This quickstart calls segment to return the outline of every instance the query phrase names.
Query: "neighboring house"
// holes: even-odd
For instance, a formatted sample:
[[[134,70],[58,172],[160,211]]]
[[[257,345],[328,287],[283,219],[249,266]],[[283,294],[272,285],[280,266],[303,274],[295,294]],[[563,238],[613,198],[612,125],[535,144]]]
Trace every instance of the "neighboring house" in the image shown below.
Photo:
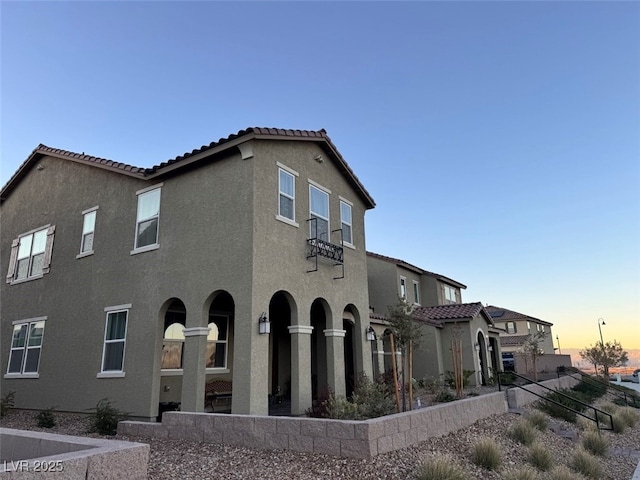
[[[274,394],[291,398],[291,414],[302,414],[326,385],[338,393],[347,393],[357,371],[371,372],[371,351],[365,333],[369,323],[364,214],[376,204],[323,130],[313,131],[250,128],[147,169],[40,145],[31,154],[0,192],[2,223],[0,234],[1,267],[8,274],[1,288],[2,392],[15,391],[18,408],[85,411],[106,396],[137,418],[155,418],[160,402],[181,402],[184,411],[203,411],[206,381],[217,380],[232,382],[232,413],[267,414]]]
[[[527,356],[521,354],[524,345],[531,336],[539,333],[544,335],[539,344],[543,355],[537,363],[537,371],[555,371],[556,366],[565,365],[571,366],[570,355],[555,355],[551,328],[553,324],[549,322],[501,307],[491,306],[484,307],[491,315],[496,326],[500,328],[500,341],[504,370],[514,370],[520,373],[529,373],[531,366]]]
[[[475,372],[470,381],[473,385],[485,384],[501,366],[500,362],[499,331],[495,329],[491,318],[480,303],[462,304],[461,290],[467,286],[445,276],[428,271],[399,259],[367,252],[368,281],[371,312],[370,321],[376,336],[373,348],[373,371],[377,374],[391,369],[391,354],[387,318],[388,308],[397,304],[400,298],[404,298],[413,308],[413,318],[423,325],[423,335],[414,353],[413,370],[414,379],[427,376],[436,377],[454,369],[451,353],[451,341],[454,336],[460,336],[463,355],[463,368]]]

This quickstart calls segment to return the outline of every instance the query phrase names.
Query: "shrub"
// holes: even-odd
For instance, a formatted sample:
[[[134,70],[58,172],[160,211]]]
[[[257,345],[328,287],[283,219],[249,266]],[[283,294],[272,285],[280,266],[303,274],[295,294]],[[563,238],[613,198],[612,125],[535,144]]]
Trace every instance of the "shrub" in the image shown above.
[[[318,399],[313,402],[312,406],[307,409],[305,413],[308,417],[321,418],[329,418],[329,413],[327,405],[329,400],[334,397],[334,393],[330,387],[319,390]]]
[[[592,380],[583,380],[572,388],[573,392],[578,392],[584,395],[584,397],[590,400],[586,403],[590,403],[594,400],[604,395],[607,391],[607,384]]]
[[[620,416],[630,428],[634,428],[638,421],[638,415],[635,410],[630,407],[622,407],[615,413]]]
[[[574,452],[570,465],[573,470],[587,477],[598,480],[602,478],[602,469],[597,459],[581,447],[579,447]]]
[[[360,374],[358,378],[352,398],[350,400],[342,396],[336,396],[330,391],[329,399],[322,403],[326,411],[326,417],[336,419],[342,419],[361,420],[383,416],[395,412],[396,406],[390,390],[385,383],[373,382],[364,374]]]
[[[130,415],[114,407],[108,398],[104,398],[98,402],[95,408],[89,409],[94,411],[90,418],[90,432],[96,432],[102,435],[115,435],[117,432],[117,426],[119,421],[126,420]]]
[[[531,447],[529,451],[528,460],[534,467],[541,471],[546,471],[550,470],[553,464],[553,460],[551,455],[549,451],[543,445],[538,443],[534,443]]]
[[[640,409],[640,397],[631,397],[627,396],[627,399],[621,398],[617,398],[612,402],[615,404],[619,406],[627,406],[632,407],[638,409]]]
[[[424,388],[427,393],[434,394],[438,392],[442,387],[442,381],[440,377],[436,377],[425,375],[422,380],[418,381],[419,387]]]
[[[606,454],[608,446],[608,442],[602,437],[598,431],[593,430],[589,430],[584,433],[582,437],[581,444],[583,448],[592,454],[598,456],[604,457]]]
[[[583,403],[588,404],[591,402],[590,398],[582,392],[566,389],[562,389],[557,392],[551,392],[544,397],[561,404],[560,405],[542,400],[536,403],[537,408],[555,417],[564,419],[572,423],[576,423],[576,413],[563,407],[567,407],[579,412],[583,412],[586,407]]]
[[[550,474],[551,480],[583,480],[584,478],[583,476],[577,473],[573,472],[566,466],[562,465],[555,468]]]
[[[56,424],[56,420],[53,411],[55,407],[50,407],[45,410],[39,412],[36,416],[37,423],[38,427],[45,428],[53,428]]]
[[[474,446],[472,452],[472,462],[481,467],[491,470],[496,470],[501,463],[501,453],[499,448],[493,439],[489,438],[485,438],[478,441]]]
[[[330,397],[328,401],[324,402],[327,412],[328,418],[347,420],[345,419],[355,420],[359,419],[358,405],[350,401],[345,397],[341,395]]]
[[[520,468],[512,468],[508,469],[502,474],[502,478],[506,480],[537,480],[538,476],[535,470],[529,467],[524,467]]]
[[[450,402],[456,400],[456,397],[447,389],[443,389],[438,392],[434,398],[434,401],[440,403]]]
[[[612,403],[605,403],[596,407],[600,410],[601,410],[610,414],[613,414],[617,412],[619,408],[620,407]]]
[[[430,457],[421,464],[418,468],[415,477],[418,480],[467,480],[469,475],[456,465],[453,459],[446,457]]]
[[[445,384],[451,388],[455,388],[455,380],[453,371],[446,371],[444,379]],[[475,373],[475,370],[463,370],[462,374],[463,384],[463,388],[468,386],[470,377]]]
[[[524,445],[531,445],[535,439],[536,435],[535,428],[528,422],[520,420],[509,431],[509,436],[516,441]]]
[[[612,427],[614,432],[619,434],[623,433],[626,429],[627,425],[626,421],[623,415],[619,413],[616,413],[612,415]]]
[[[548,429],[548,425],[549,421],[547,416],[541,412],[537,411],[531,411],[525,417],[528,423],[537,429],[544,432]]]
[[[14,405],[15,395],[15,391],[8,391],[0,400],[0,417],[5,417]]]

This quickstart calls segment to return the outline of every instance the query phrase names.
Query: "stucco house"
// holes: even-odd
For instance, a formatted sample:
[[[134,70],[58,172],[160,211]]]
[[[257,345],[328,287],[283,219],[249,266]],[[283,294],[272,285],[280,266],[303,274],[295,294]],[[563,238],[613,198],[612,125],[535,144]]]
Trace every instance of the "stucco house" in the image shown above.
[[[324,385],[343,395],[356,372],[371,373],[371,345],[366,339],[369,310],[364,224],[365,212],[376,204],[324,131],[249,128],[146,169],[79,153],[39,145],[0,191],[2,224],[0,235],[1,268],[8,274],[1,287],[2,391],[16,391],[16,407],[36,410],[53,406],[62,411],[85,411],[107,396],[137,418],[155,418],[160,402],[180,402],[184,411],[203,411],[206,383],[216,379],[232,385],[231,412],[242,414],[266,414],[275,395],[291,399],[291,414],[303,414]]]
[[[389,307],[397,304],[399,298],[403,298],[412,308],[412,318],[423,327],[423,333],[419,346],[414,350],[413,367],[413,378],[436,377],[454,369],[451,351],[451,343],[453,336],[461,340],[463,369],[475,372],[469,380],[472,385],[486,384],[493,376],[493,372],[501,369],[500,356],[499,331],[495,328],[492,318],[480,303],[462,303],[461,289],[466,289],[465,285],[448,277],[422,269],[403,260],[367,251],[367,269],[370,303],[370,323],[375,336],[372,349],[373,373],[386,372],[392,367],[387,314]]]

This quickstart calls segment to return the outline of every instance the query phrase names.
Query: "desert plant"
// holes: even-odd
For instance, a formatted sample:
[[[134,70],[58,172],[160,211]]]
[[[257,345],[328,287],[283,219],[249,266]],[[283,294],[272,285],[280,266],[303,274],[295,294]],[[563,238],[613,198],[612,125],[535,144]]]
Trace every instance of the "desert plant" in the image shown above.
[[[328,418],[345,420],[347,419],[354,420],[359,419],[358,405],[350,401],[345,397],[341,395],[335,396],[336,395],[330,397],[328,401],[325,401]]]
[[[587,477],[598,480],[602,478],[602,469],[597,459],[583,448],[579,447],[574,451],[570,465],[573,470]]]
[[[546,471],[550,470],[553,465],[553,460],[551,455],[548,449],[539,443],[535,443],[531,445],[528,456],[528,462],[536,468],[541,471]]]
[[[572,471],[567,467],[562,465],[553,469],[550,473],[550,480],[582,480],[585,478],[578,473]]]
[[[329,418],[330,415],[328,409],[327,405],[329,400],[334,396],[334,393],[330,387],[326,387],[319,391],[317,400],[314,400],[311,407],[308,408],[305,413],[308,417],[321,418]]]
[[[583,448],[592,454],[598,456],[605,456],[607,451],[608,446],[608,442],[602,437],[598,431],[594,430],[590,430],[585,432],[582,436],[581,444]]]
[[[515,423],[509,431],[509,436],[516,441],[524,445],[530,445],[534,442],[536,435],[535,429],[529,422],[521,420]]]
[[[351,400],[357,405],[360,419],[364,419],[375,418],[390,414],[395,412],[395,404],[392,391],[387,384],[380,382],[373,382],[365,373],[360,373],[357,379],[354,391]]]
[[[616,414],[620,416],[630,428],[634,428],[638,422],[639,416],[635,410],[630,407],[622,407],[617,410]]]
[[[494,440],[490,438],[482,438],[474,446],[472,452],[472,463],[489,470],[495,470],[500,466],[502,454],[498,446]]]
[[[427,459],[419,466],[415,474],[415,480],[467,480],[468,474],[458,466],[456,465],[454,460],[448,457],[440,456],[435,456]]]
[[[104,435],[115,435],[117,432],[117,426],[119,421],[125,420],[128,418],[129,414],[120,410],[113,406],[111,402],[107,397],[99,401],[95,408],[89,409],[95,412],[91,414],[90,421],[90,432],[95,432]]]
[[[5,417],[14,405],[15,395],[15,391],[8,391],[0,400],[0,417]]]
[[[544,432],[548,429],[549,422],[548,418],[544,413],[537,411],[532,411],[527,414],[525,418],[528,423],[537,429]]]
[[[619,406],[615,404],[606,402],[598,406],[598,409],[608,413],[613,414],[617,412],[619,408]]]
[[[53,428],[56,424],[56,420],[53,411],[55,407],[52,406],[44,410],[39,412],[36,416],[37,423],[38,427],[45,428]]]
[[[455,388],[455,371],[446,371],[444,379],[445,384],[451,388]],[[470,377],[475,373],[475,370],[462,370],[461,374],[462,376],[462,384],[463,388],[468,386]]]
[[[614,432],[620,434],[626,430],[627,426],[626,420],[623,414],[617,412],[612,415],[612,427]]]
[[[537,480],[538,478],[537,472],[533,469],[526,466],[521,468],[512,468],[505,470],[502,474],[502,478],[505,480]]]
[[[442,403],[450,402],[456,400],[456,397],[452,394],[450,390],[446,389],[442,389],[435,395],[434,400],[435,402]]]

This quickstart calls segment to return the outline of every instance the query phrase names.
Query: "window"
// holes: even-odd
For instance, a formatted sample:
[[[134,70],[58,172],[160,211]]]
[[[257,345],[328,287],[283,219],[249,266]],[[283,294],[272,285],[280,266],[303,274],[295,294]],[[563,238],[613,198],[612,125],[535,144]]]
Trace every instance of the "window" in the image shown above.
[[[400,277],[400,296],[401,298],[406,300],[407,299],[407,295],[406,278],[404,277]]]
[[[97,207],[83,212],[83,227],[81,243],[80,254],[88,254],[93,253],[94,233],[95,227],[96,213]]]
[[[419,291],[420,289],[419,282],[415,281],[413,281],[413,288],[414,300],[414,304],[420,305],[420,296]]]
[[[353,246],[352,225],[352,206],[342,200],[340,203],[341,222],[342,234],[343,242]]]
[[[14,324],[7,374],[37,374],[38,372],[40,358],[46,317],[31,321],[25,321]]]
[[[107,313],[104,340],[104,345],[102,363],[102,372],[123,372],[123,365],[125,350],[125,344],[128,310],[126,305],[122,307],[110,307],[106,309]]]
[[[140,249],[144,247],[153,247],[158,245],[158,227],[161,189],[155,187],[151,190],[144,190],[138,193],[138,203],[136,228],[135,249]]]
[[[225,315],[213,314],[210,317],[208,327],[211,328],[207,338],[206,361],[206,368],[226,368],[227,362],[227,353],[228,331],[229,317]]]
[[[7,277],[7,283],[11,283],[29,279],[39,278],[44,274],[49,272],[55,227],[53,226],[45,226],[27,233],[14,240],[12,246]]]
[[[317,238],[329,242],[329,194],[325,191],[310,184],[310,217],[315,220],[310,222],[310,234],[311,238]]]
[[[455,288],[448,285],[444,285],[445,303],[446,304],[448,304],[457,303],[457,299],[456,290]]]
[[[281,168],[279,170],[279,208],[278,212],[279,216],[295,222],[295,176],[291,173]]]
[[[182,323],[174,322],[167,327],[164,334],[161,369],[182,369],[183,367],[182,363],[184,342],[184,326]]]
[[[512,334],[516,333],[517,331],[516,327],[515,322],[506,322],[505,324],[505,328],[507,333]]]

